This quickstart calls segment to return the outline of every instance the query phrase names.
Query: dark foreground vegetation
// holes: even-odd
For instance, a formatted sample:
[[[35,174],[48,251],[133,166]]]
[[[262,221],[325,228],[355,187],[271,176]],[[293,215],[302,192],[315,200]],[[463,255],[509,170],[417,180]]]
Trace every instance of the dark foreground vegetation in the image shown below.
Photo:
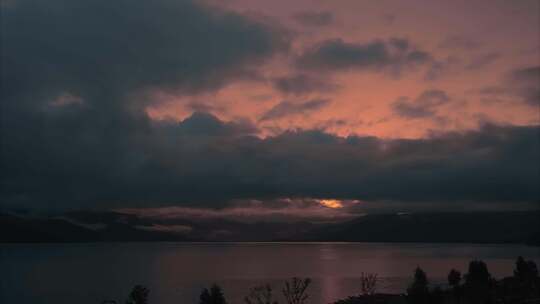
[[[397,295],[377,293],[378,278],[376,274],[361,274],[359,290],[360,294],[337,301],[333,304],[540,304],[540,279],[536,263],[532,261],[526,261],[523,257],[518,257],[513,275],[499,280],[491,277],[487,266],[483,261],[477,260],[470,261],[468,272],[463,275],[455,269],[450,270],[448,277],[448,285],[444,288],[440,286],[431,286],[427,274],[418,266],[415,271],[412,282],[404,294]],[[311,281],[310,279],[293,278],[285,282],[281,291],[286,304],[310,304],[310,297],[308,291]],[[250,288],[244,299],[245,304],[278,304],[272,289],[269,285],[263,285]],[[198,304],[234,304],[227,301],[223,289],[215,284],[209,288],[205,288],[201,291]],[[137,284],[133,289],[124,303],[128,304],[148,304],[149,289]],[[117,302],[109,300],[101,304],[117,304]]]

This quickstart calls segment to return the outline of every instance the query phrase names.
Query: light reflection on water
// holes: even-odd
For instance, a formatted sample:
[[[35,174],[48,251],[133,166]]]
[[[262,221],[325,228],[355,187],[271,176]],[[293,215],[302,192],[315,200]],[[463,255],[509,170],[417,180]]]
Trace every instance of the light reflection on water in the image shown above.
[[[122,302],[132,285],[143,284],[151,289],[151,303],[167,304],[171,303],[195,303],[201,288],[215,282],[223,286],[231,303],[243,303],[242,299],[250,286],[270,282],[276,294],[280,294],[282,281],[293,276],[310,277],[314,280],[310,290],[313,304],[326,303],[358,292],[360,272],[377,273],[381,279],[378,290],[386,292],[403,292],[409,282],[415,267],[420,265],[427,273],[433,283],[444,282],[447,273],[452,267],[464,272],[470,259],[482,259],[487,262],[491,273],[496,277],[511,275],[517,255],[540,261],[540,251],[538,247],[499,245],[410,244],[336,243],[102,243],[94,244],[1,244],[0,268],[4,275],[0,288],[0,303],[100,303],[105,299],[116,299]]]

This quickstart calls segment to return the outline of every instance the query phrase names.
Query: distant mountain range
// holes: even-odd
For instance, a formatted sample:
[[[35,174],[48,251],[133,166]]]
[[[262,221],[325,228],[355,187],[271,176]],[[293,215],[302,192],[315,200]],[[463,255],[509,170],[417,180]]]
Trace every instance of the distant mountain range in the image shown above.
[[[434,213],[370,215],[339,224],[330,225],[313,230],[302,236],[303,240],[332,241],[392,242],[435,242],[458,243],[516,243],[539,244],[540,236],[540,212],[475,212],[471,213]]]
[[[142,218],[135,215],[116,212],[72,212],[53,217],[39,218],[0,213],[1,242],[94,242],[129,241],[297,241],[391,242],[507,243],[522,243],[540,245],[540,211],[534,212],[495,212],[449,213],[381,214],[366,215],[349,221],[339,223],[283,222],[265,222],[249,223],[227,220],[196,221],[183,219],[156,219]]]

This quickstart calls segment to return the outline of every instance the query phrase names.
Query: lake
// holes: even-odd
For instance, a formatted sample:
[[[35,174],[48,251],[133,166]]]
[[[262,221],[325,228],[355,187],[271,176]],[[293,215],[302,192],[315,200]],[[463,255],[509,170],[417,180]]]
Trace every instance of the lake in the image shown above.
[[[150,289],[150,304],[196,303],[201,288],[215,282],[223,287],[229,303],[243,303],[243,297],[251,286],[270,282],[276,295],[281,296],[281,287],[284,280],[293,276],[313,278],[313,283],[309,289],[311,297],[309,303],[318,304],[330,302],[359,292],[359,277],[362,272],[377,273],[381,279],[377,291],[403,293],[411,280],[415,266],[422,266],[432,283],[444,283],[451,267],[465,273],[470,259],[481,259],[486,262],[492,275],[498,278],[512,274],[516,257],[521,255],[538,263],[540,259],[540,248],[514,245],[410,244],[354,243],[92,243],[88,244],[1,244],[0,267],[3,276],[1,282],[0,303],[35,304],[45,303],[66,304],[95,304],[107,299],[115,299],[122,304],[133,285],[141,283]]]

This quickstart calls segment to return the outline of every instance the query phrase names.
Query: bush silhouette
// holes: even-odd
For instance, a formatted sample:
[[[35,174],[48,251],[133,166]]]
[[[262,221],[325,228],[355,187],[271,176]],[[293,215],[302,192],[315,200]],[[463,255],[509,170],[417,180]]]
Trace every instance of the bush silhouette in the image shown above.
[[[429,303],[432,304],[438,304],[443,303],[444,295],[444,293],[442,289],[438,286],[433,289],[429,296]]]
[[[221,287],[216,284],[213,284],[209,290],[206,288],[203,289],[200,295],[200,299],[199,303],[202,304],[227,304],[224,294],[221,288]]]
[[[407,297],[409,302],[415,304],[429,304],[429,291],[428,286],[429,282],[426,274],[419,266],[415,270],[413,282],[407,290]]]
[[[148,302],[148,298],[149,290],[145,287],[141,285],[136,285],[132,290],[126,302],[126,304],[147,304]]]
[[[452,268],[447,277],[449,286],[451,286],[453,291],[453,295],[455,299],[459,301],[461,298],[461,290],[460,285],[462,278],[461,274],[462,273],[457,270],[453,269]]]
[[[295,277],[290,280],[290,282],[286,281],[283,289],[283,293],[288,304],[302,304],[306,301],[309,296],[306,291],[309,286],[311,282],[311,279],[307,278],[303,280]]]
[[[377,274],[370,273],[366,273],[368,274],[362,272],[360,277],[361,281],[361,291],[362,295],[372,295],[375,293],[377,285],[378,279],[378,278]]]
[[[272,291],[271,287],[267,284],[265,285],[259,286],[251,288],[249,294],[244,299],[246,303],[247,304],[277,304],[277,301],[273,301],[272,295]]]

